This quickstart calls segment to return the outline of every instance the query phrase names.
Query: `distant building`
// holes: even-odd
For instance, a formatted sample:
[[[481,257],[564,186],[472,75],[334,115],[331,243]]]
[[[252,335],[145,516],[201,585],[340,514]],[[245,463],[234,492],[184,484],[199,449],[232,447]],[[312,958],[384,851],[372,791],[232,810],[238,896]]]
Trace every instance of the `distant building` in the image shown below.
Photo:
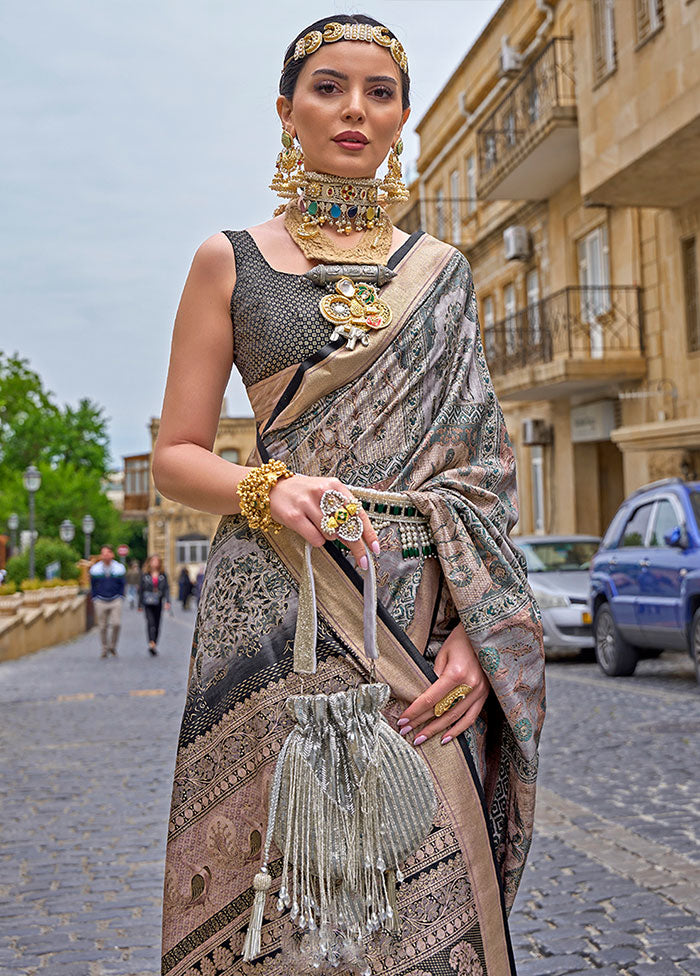
[[[201,512],[165,498],[156,491],[151,470],[151,453],[125,457],[125,483],[124,506],[125,516],[148,520],[148,552],[162,555],[166,571],[172,579],[178,576],[183,566],[187,567],[193,578],[198,568],[206,562],[211,540],[221,519],[220,515]],[[255,444],[255,422],[253,418],[220,416],[213,451],[232,463],[246,464]],[[157,437],[160,419],[154,417],[149,424],[152,448]]]
[[[669,475],[700,476],[700,99],[698,3],[655,0],[504,0],[417,126],[421,151],[409,201],[391,215],[404,230],[423,229],[461,249],[472,266],[485,351],[518,458],[521,532],[603,532],[622,498],[644,483]]]
[[[124,504],[124,469],[115,469],[109,471],[102,483],[102,488],[104,493],[117,510],[122,511]]]

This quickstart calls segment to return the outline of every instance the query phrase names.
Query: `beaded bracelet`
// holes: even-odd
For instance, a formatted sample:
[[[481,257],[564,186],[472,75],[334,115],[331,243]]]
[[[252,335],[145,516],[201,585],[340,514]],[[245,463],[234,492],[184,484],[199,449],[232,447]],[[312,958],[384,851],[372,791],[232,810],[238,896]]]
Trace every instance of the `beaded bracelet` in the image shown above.
[[[236,490],[240,498],[240,512],[247,520],[250,527],[254,529],[271,530],[277,535],[282,526],[272,518],[270,511],[269,496],[270,490],[279,478],[286,478],[293,477],[293,472],[289,470],[283,461],[274,459],[251,470],[239,483]]]

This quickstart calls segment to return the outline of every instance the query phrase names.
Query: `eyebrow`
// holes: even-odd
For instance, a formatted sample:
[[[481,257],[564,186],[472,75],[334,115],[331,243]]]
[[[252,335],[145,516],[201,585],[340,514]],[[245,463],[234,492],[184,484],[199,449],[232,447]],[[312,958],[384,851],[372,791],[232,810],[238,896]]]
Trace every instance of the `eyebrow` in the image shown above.
[[[320,68],[312,71],[312,76],[320,74],[326,74],[341,80],[349,80],[347,75],[334,69],[326,68]],[[391,76],[368,76],[365,80],[366,82],[373,83],[383,82],[397,85],[397,82],[395,78]]]

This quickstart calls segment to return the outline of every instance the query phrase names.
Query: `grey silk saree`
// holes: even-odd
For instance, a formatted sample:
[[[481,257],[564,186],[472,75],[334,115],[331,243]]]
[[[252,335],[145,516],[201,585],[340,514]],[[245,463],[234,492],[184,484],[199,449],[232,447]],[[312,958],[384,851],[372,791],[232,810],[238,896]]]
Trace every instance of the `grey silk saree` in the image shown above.
[[[396,895],[402,930],[367,948],[372,972],[389,976],[509,976],[515,972],[507,920],[524,867],[532,835],[538,741],[545,710],[544,665],[539,613],[529,590],[523,558],[508,536],[517,518],[514,457],[482,351],[471,270],[463,255],[425,234],[412,240],[391,259],[397,274],[380,292],[393,311],[393,323],[350,351],[340,338],[247,388],[258,426],[258,445],[248,464],[279,457],[300,474],[337,477],[347,485],[403,493],[428,521],[438,557],[406,556],[393,525],[379,529],[381,552],[378,558],[377,678],[392,689],[383,713],[393,728],[403,709],[435,680],[432,662],[444,638],[461,619],[491,684],[491,696],[469,731],[443,747],[437,736],[419,747],[433,777],[439,804],[429,836],[408,860]],[[303,939],[287,911],[275,908],[282,856],[274,848],[269,867],[274,881],[264,914],[261,957],[244,963],[241,954],[266,825],[269,787],[276,758],[293,724],[284,703],[301,688],[291,665],[304,540],[286,528],[275,536],[250,530],[244,518],[223,516],[211,546],[195,628],[188,690],[178,746],[167,845],[164,899],[162,972],[168,976],[271,976],[306,973]],[[313,553],[318,613],[318,670],[304,681],[304,692],[330,692],[356,686],[369,678],[363,652],[363,579],[343,552],[330,542]]]

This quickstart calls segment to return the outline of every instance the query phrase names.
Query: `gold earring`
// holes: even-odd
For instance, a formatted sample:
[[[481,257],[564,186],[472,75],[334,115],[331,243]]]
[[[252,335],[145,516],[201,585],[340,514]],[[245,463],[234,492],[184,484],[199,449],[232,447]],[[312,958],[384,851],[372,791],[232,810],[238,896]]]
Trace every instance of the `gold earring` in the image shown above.
[[[388,157],[388,170],[379,188],[384,192],[385,196],[382,202],[386,204],[405,201],[409,199],[409,192],[402,179],[402,171],[399,157],[403,151],[403,143],[400,137],[392,148]]]
[[[303,187],[306,183],[306,175],[303,169],[304,157],[301,149],[295,146],[293,138],[284,128],[281,137],[283,149],[278,155],[276,163],[276,169],[270,187],[276,193],[281,197],[288,199],[296,197],[298,188]],[[275,210],[275,216],[283,211],[286,205],[282,205]]]

